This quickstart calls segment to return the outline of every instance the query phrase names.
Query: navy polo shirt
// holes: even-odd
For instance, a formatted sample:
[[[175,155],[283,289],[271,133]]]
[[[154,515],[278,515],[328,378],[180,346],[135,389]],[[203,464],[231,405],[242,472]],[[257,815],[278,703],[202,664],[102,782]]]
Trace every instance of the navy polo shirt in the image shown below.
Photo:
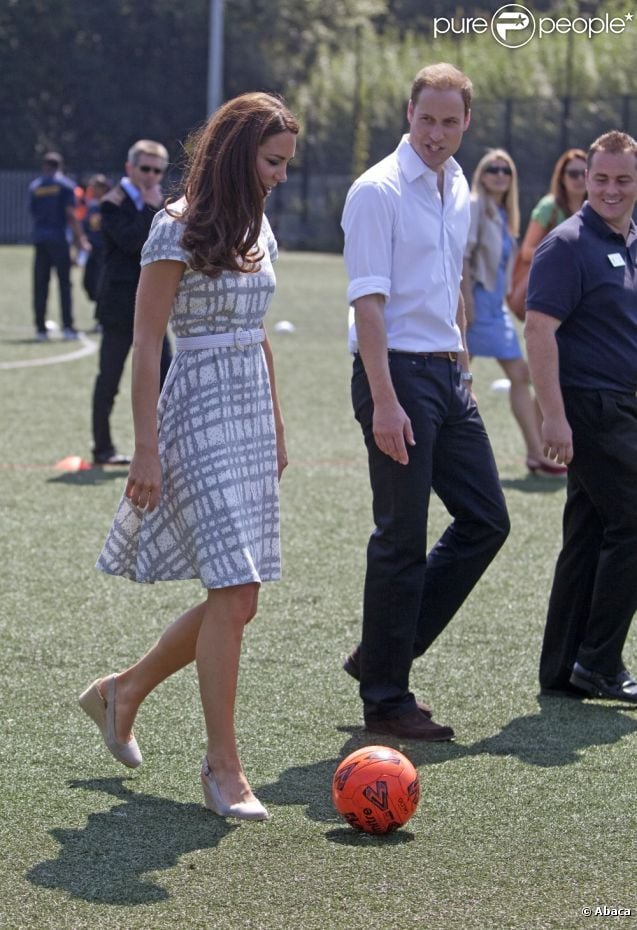
[[[555,228],[541,243],[535,253],[531,269],[526,305],[528,309],[545,313],[562,321],[556,333],[559,352],[560,382],[563,387],[636,393],[637,388],[637,229],[632,221],[627,241],[607,225],[586,202],[580,211]]]
[[[67,207],[75,207],[74,187],[72,181],[58,172],[54,177],[39,177],[30,184],[30,209],[33,219],[33,240],[36,244],[46,242],[66,242],[66,231],[68,222],[66,213]]]

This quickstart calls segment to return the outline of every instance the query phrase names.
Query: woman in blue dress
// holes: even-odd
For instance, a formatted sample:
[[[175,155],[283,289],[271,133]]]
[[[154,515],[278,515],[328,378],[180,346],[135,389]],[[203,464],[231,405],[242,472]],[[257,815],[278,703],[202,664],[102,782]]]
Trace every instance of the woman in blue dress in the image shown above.
[[[480,161],[473,175],[471,201],[471,225],[465,258],[463,289],[467,319],[467,342],[469,355],[496,358],[510,382],[510,405],[526,444],[526,465],[530,472],[541,476],[558,477],[566,473],[566,466],[557,465],[544,456],[540,427],[540,412],[531,390],[528,367],[522,353],[514,324],[504,302],[509,287],[520,224],[517,173],[512,157],[503,149],[495,149],[488,152]]]

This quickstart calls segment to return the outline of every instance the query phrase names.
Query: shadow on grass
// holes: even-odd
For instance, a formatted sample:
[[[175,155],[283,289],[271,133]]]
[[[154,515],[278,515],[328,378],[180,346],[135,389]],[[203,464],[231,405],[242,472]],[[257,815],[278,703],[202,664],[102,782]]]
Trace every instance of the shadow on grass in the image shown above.
[[[73,472],[65,472],[55,477],[48,478],[46,483],[51,484],[61,484],[77,486],[94,486],[106,483],[114,480],[123,481],[128,474],[128,466],[124,467],[113,467],[105,468],[95,467],[90,469]]]
[[[55,828],[49,832],[61,845],[57,859],[39,863],[27,873],[28,881],[40,887],[63,890],[74,897],[92,902],[135,905],[161,902],[169,897],[168,892],[155,882],[144,878],[145,873],[171,868],[183,854],[197,850],[212,848],[237,827],[209,813],[200,805],[182,803],[133,791],[124,784],[124,777],[69,782],[69,787],[110,794],[119,801],[108,811],[90,815],[85,826],[77,829]]]
[[[503,489],[507,489],[536,494],[541,493],[549,493],[564,492],[566,487],[566,482],[562,479],[540,478],[529,475],[523,478],[509,479],[501,479],[500,484]]]
[[[577,761],[582,751],[591,746],[610,745],[637,730],[637,720],[624,712],[630,708],[614,704],[608,705],[578,701],[571,698],[539,697],[540,713],[514,718],[499,733],[466,747],[466,755],[476,755],[486,753],[493,755],[515,756],[525,763],[543,767],[567,766]]]
[[[371,745],[385,745],[404,751],[416,765],[432,762],[432,754],[436,757],[434,761],[445,761],[451,757],[464,755],[463,748],[452,743],[428,744],[428,757],[420,759],[411,747],[422,748],[411,742],[407,750],[402,742],[386,736],[377,736],[368,732],[361,727],[339,727],[339,731],[350,734],[337,756],[306,765],[290,767],[282,772],[276,781],[259,787],[256,792],[261,801],[284,806],[298,805],[305,808],[307,816],[313,821],[338,824],[339,828],[325,834],[326,838],[334,842],[345,842],[347,836],[355,846],[363,836],[363,842],[370,843],[366,834],[360,834],[352,828],[343,827],[343,821],[332,806],[331,797],[331,786],[334,773],[341,760],[357,749]],[[412,834],[401,831],[388,836],[398,838],[393,841],[399,843],[407,841]],[[388,840],[387,836],[380,836],[378,841]]]
[[[595,703],[564,698],[538,696],[539,713],[522,715],[508,722],[498,733],[470,744],[455,742],[437,743],[409,742],[407,754],[415,765],[430,765],[484,754],[515,757],[525,764],[547,768],[574,764],[587,747],[612,744],[637,730],[637,719],[630,715],[631,708],[624,705]],[[405,751],[404,744],[382,736],[383,743]]]
[[[276,781],[258,788],[257,793],[262,801],[284,806],[297,805],[306,808],[306,815],[314,821],[341,824],[340,828],[326,833],[326,839],[335,842],[368,843],[369,839],[342,825],[342,821],[331,805],[331,782],[335,770],[345,756],[362,746],[382,744],[404,752],[416,767],[451,762],[484,755],[516,757],[525,764],[548,768],[573,764],[588,747],[612,744],[637,730],[637,719],[624,711],[631,710],[624,705],[589,703],[566,698],[547,698],[539,697],[540,713],[520,716],[507,723],[500,732],[474,743],[402,741],[385,735],[376,735],[358,727],[338,727],[339,731],[350,734],[344,743],[338,756],[303,766],[296,766],[284,770]],[[399,830],[395,842],[405,842],[409,835]],[[379,842],[387,843],[387,837],[379,837]]]
[[[354,847],[378,847],[385,848],[393,846],[400,846],[413,841],[415,837],[413,833],[407,830],[400,830],[390,833],[377,835],[361,832],[350,827],[343,827],[329,831],[325,835],[328,841]]]
[[[10,346],[31,346],[41,348],[44,346],[54,346],[58,347],[65,341],[57,338],[50,338],[43,342],[39,342],[34,335],[30,336],[10,338],[2,338],[2,344]]]
[[[574,764],[588,747],[613,744],[637,730],[637,719],[630,715],[632,708],[625,705],[596,703],[566,698],[538,696],[539,712],[518,717],[507,723],[498,733],[470,744],[455,742],[430,743],[411,741],[407,744],[385,737],[377,738],[384,743],[405,752],[415,766],[436,764],[483,755],[516,757],[525,764],[548,768]],[[369,742],[374,734],[368,734]]]
[[[349,826],[344,826],[342,817],[335,811],[331,801],[331,788],[334,772],[344,757],[357,749],[374,742],[366,731],[359,727],[340,729],[351,734],[342,746],[339,756],[303,766],[294,766],[283,771],[276,782],[259,787],[256,792],[261,801],[286,806],[296,805],[305,807],[307,816],[314,821],[338,825],[324,834],[327,841],[349,846],[397,846],[413,841],[414,835],[407,830],[400,830],[390,834],[374,835],[363,833]]]
[[[306,765],[291,767],[282,771],[276,782],[261,786],[255,792],[262,802],[285,806],[296,805],[305,807],[307,815],[311,820],[342,825],[343,821],[333,808],[331,801],[331,784],[334,771],[342,759],[351,752],[370,743],[369,735],[359,728],[351,731],[352,735],[344,744],[338,757],[329,758]],[[349,832],[349,828],[344,828],[344,832]]]

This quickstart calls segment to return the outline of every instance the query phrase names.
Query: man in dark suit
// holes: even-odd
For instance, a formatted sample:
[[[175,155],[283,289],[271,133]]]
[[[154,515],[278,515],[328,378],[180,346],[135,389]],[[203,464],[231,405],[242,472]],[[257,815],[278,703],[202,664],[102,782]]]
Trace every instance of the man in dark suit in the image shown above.
[[[93,398],[93,460],[96,465],[130,465],[130,456],[118,454],[111,437],[109,420],[125,364],[133,339],[135,297],[140,273],[141,251],[148,235],[153,218],[163,203],[161,181],[168,162],[168,154],[164,146],[151,140],[139,140],[130,148],[125,167],[126,174],[101,201],[102,231],[104,246],[104,265],[97,308],[97,317],[103,331],[98,371]],[[170,345],[165,338],[161,362],[161,382],[165,378],[171,359]]]

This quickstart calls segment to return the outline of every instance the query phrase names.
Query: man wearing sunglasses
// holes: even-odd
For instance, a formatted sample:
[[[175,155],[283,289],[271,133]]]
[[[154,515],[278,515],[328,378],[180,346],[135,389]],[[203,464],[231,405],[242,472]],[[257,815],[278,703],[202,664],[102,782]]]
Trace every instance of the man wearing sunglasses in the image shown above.
[[[102,230],[104,242],[104,265],[97,306],[97,317],[103,331],[99,362],[99,370],[94,389],[92,414],[93,432],[93,462],[98,465],[124,466],[130,463],[130,456],[118,454],[111,437],[109,420],[127,356],[132,346],[135,298],[140,271],[140,256],[154,217],[163,204],[161,183],[168,161],[168,152],[162,144],[151,140],[139,140],[129,149],[124,176],[101,201]],[[162,384],[171,360],[170,346],[165,338],[161,361],[161,380]]]

